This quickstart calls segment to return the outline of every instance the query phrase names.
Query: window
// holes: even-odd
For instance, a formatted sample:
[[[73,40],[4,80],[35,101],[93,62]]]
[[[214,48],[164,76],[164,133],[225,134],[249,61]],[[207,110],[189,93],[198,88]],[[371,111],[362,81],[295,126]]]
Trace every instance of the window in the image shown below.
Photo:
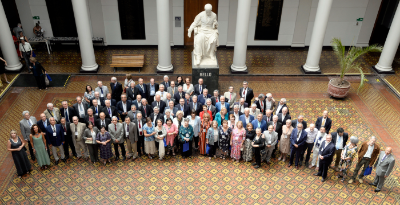
[[[46,0],[46,4],[49,16],[53,34],[54,37],[76,37],[78,36],[75,22],[74,13],[71,0]]]
[[[256,27],[254,40],[278,40],[279,29],[280,25],[281,17],[282,12],[283,0],[259,0],[257,16],[256,21]]]
[[[118,0],[118,4],[119,16],[121,32],[121,38],[124,40],[142,40],[146,39],[145,34],[145,26],[144,13],[143,0]]]

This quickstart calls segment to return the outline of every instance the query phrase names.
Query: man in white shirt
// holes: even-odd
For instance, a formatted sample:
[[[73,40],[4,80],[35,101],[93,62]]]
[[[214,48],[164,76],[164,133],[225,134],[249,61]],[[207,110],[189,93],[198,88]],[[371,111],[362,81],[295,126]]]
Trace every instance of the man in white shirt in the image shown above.
[[[280,101],[276,110],[276,115],[279,115],[277,114],[282,113],[282,109],[285,107],[287,107],[286,104],[286,99],[284,98],[283,97]],[[288,113],[289,115],[289,110]]]
[[[268,109],[270,110],[274,110],[275,108],[275,99],[273,98],[271,93],[267,93],[266,95],[265,104],[265,109],[268,110]]]
[[[92,111],[93,109],[94,115],[99,116],[100,112],[104,109],[103,108],[102,106],[98,104],[98,100],[94,99],[92,101],[93,106],[91,106]]]
[[[233,114],[235,117],[235,123],[236,125],[239,120],[239,117],[243,114],[239,112],[239,105],[234,105],[233,110],[232,112],[231,110],[229,114]]]
[[[240,116],[240,120],[242,121],[243,125],[243,127],[246,127],[247,123],[252,123],[252,122],[255,118],[254,116],[250,115],[250,108],[245,108],[244,113],[244,114]]]
[[[306,128],[305,130],[307,133],[306,145],[305,148],[302,153],[300,159],[300,161],[303,161],[304,155],[305,152],[307,151],[305,162],[305,166],[308,167],[309,165],[310,156],[314,146],[314,142],[318,134],[318,129],[315,128],[315,124],[311,123],[309,128]]]
[[[316,170],[318,171],[319,167],[319,158],[318,160],[319,149],[323,141],[325,141],[326,137],[327,133],[326,135],[325,127],[321,127],[316,136],[313,148],[313,156],[311,164],[309,167],[310,169],[316,166]],[[307,133],[307,129],[311,129],[309,128],[307,128],[306,131]]]
[[[81,97],[79,95],[76,99],[77,103],[74,104],[73,107],[75,111],[75,116],[77,116],[79,120],[79,122],[84,123],[85,123],[85,117],[87,114],[87,106],[86,102],[87,101],[83,102]]]
[[[164,91],[165,86],[164,88],[164,85],[160,84],[162,85],[159,85],[159,91],[156,92],[156,95],[160,95],[162,101],[165,101],[167,97],[167,93],[168,92]],[[154,102],[156,100],[155,96],[154,98]]]
[[[98,87],[95,88],[95,92],[99,92],[101,101],[105,101],[104,100],[109,92],[108,88],[106,87],[108,86],[103,86],[103,85],[102,81],[98,81],[98,83],[97,81]]]
[[[230,109],[232,109],[236,100],[236,92],[234,92],[234,90],[233,86],[230,86],[229,89],[229,91],[224,93],[224,96],[226,100],[229,104],[230,105]]]

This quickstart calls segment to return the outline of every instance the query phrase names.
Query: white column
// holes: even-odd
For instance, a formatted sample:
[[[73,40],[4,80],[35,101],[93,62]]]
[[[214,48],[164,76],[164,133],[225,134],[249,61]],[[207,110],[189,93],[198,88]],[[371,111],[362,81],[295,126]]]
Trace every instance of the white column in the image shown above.
[[[170,13],[169,0],[157,0],[157,11],[158,45],[158,60],[157,71],[160,72],[172,72],[173,70],[173,66],[171,63],[171,56],[170,33]]]
[[[375,67],[375,69],[379,72],[394,72],[392,69],[392,64],[400,42],[400,4],[399,4],[396,12],[392,21],[392,23],[382,51],[379,61]]]
[[[20,62],[16,51],[8,22],[5,13],[1,0],[0,1],[0,43],[2,52],[4,56],[3,58],[7,61],[7,65],[5,68],[9,71],[16,71],[20,70],[23,66]]]
[[[234,72],[247,72],[246,59],[248,35],[248,31],[250,12],[251,4],[251,0],[238,0],[237,19],[236,25],[235,40],[234,50],[233,63],[231,66],[231,71]]]
[[[319,0],[318,6],[315,18],[315,20],[311,37],[311,40],[307,57],[306,63],[303,67],[305,72],[316,73],[320,73],[319,63],[322,50],[324,38],[329,17],[333,0]]]
[[[72,0],[72,2],[77,30],[78,35],[81,54],[82,62],[81,70],[84,72],[89,72],[94,71],[94,72],[98,69],[98,65],[96,62],[93,45],[91,33],[91,27],[86,0]]]

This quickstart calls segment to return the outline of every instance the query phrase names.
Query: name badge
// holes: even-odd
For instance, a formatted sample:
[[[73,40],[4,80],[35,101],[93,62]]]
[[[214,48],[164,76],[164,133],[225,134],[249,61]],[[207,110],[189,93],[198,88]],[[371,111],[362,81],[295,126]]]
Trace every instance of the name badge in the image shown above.
[[[64,131],[64,135],[67,135],[66,131],[65,133]]]
[[[284,138],[287,138],[287,135],[284,135]]]
[[[95,113],[95,115],[98,115],[98,113]]]
[[[56,133],[53,133],[53,136],[56,136]]]
[[[206,132],[206,129],[203,129],[203,132]]]
[[[271,144],[271,141],[268,141],[268,144]]]
[[[78,135],[78,132],[75,132],[75,135]]]
[[[126,136],[129,136],[129,132],[126,132]]]
[[[187,132],[186,134],[186,138],[189,138],[189,134]]]
[[[235,137],[235,140],[239,140],[239,137]]]
[[[103,93],[102,95],[101,93],[100,97],[104,97]]]

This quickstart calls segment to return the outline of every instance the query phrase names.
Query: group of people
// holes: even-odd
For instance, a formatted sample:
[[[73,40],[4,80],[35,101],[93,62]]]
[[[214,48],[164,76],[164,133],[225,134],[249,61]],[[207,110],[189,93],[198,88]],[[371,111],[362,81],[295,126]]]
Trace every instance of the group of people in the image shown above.
[[[62,107],[58,108],[49,103],[38,121],[25,110],[20,125],[22,137],[18,138],[15,131],[12,131],[8,149],[19,156],[14,158],[17,165],[18,174],[25,174],[30,168],[25,151],[20,149],[27,142],[32,161],[37,159],[40,167],[45,170],[50,164],[50,149],[57,165],[60,159],[65,162],[70,157],[69,148],[75,157],[89,159],[93,162],[110,163],[113,157],[115,161],[130,159],[134,160],[143,155],[151,159],[156,157],[161,161],[168,155],[175,156],[178,152],[184,158],[191,157],[193,151],[207,157],[225,159],[230,157],[234,161],[253,162],[254,169],[260,168],[263,161],[269,166],[272,159],[287,161],[289,167],[294,166],[298,170],[303,164],[309,168],[315,168],[318,172],[313,175],[322,176],[322,181],[326,180],[329,166],[335,157],[333,169],[337,172],[337,176],[344,181],[357,153],[358,157],[356,168],[349,182],[351,184],[362,167],[358,182],[363,183],[362,178],[367,167],[376,166],[377,176],[372,184],[377,186],[376,191],[380,191],[385,178],[391,174],[395,161],[389,146],[382,152],[374,137],[358,146],[358,137],[350,136],[340,127],[334,132],[330,133],[333,122],[326,111],[312,123],[307,123],[302,115],[292,120],[284,97],[277,103],[270,93],[256,97],[253,103],[254,93],[245,80],[238,97],[232,86],[222,95],[215,89],[212,96],[208,93],[208,89],[201,78],[196,85],[191,84],[190,79],[179,76],[176,81],[171,81],[167,75],[159,85],[152,77],[146,85],[140,77],[137,85],[128,74],[124,83],[118,82],[116,77],[111,78],[110,89],[99,80],[96,89],[87,84],[83,98],[79,96],[71,108],[66,100],[62,102]]]

